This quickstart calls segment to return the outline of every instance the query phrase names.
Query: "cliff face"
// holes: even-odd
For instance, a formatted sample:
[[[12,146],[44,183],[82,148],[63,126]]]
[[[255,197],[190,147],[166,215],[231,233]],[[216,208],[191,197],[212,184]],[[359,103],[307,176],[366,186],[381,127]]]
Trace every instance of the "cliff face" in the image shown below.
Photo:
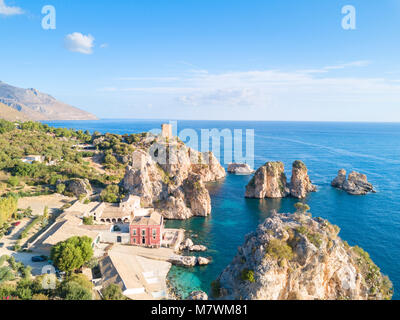
[[[253,178],[247,186],[245,196],[248,198],[256,198],[260,199],[265,198],[281,198],[291,196],[298,198],[304,198],[310,192],[316,191],[316,187],[311,184],[305,164],[300,161],[295,161],[293,164],[291,181],[288,185],[286,176],[284,172],[284,164],[281,162],[268,162],[257,170]]]
[[[165,218],[172,219],[185,219],[195,216],[208,216],[211,212],[211,200],[208,191],[205,186],[204,182],[214,181],[225,177],[225,171],[218,161],[212,153],[201,153],[191,149],[181,143],[179,144],[157,144],[150,153],[144,150],[138,150],[133,153],[132,158],[132,166],[127,167],[125,176],[122,182],[124,188],[132,194],[139,195],[142,199],[143,205],[148,206],[153,206],[162,213]],[[156,158],[149,155],[156,153]]]
[[[346,170],[342,169],[338,171],[338,176],[332,181],[331,185],[336,188],[341,189],[352,195],[364,195],[370,192],[375,192],[375,191],[371,183],[368,182],[366,175],[360,173],[352,171],[346,180]]]
[[[248,198],[279,198],[286,197],[290,192],[287,186],[287,180],[286,176],[284,172],[284,164],[281,162],[267,162],[264,166],[260,167],[256,172],[253,178],[247,186],[245,196]]]
[[[308,175],[308,170],[304,163],[300,161],[294,161],[292,168],[292,174],[290,186],[290,192],[292,197],[299,198],[305,198],[309,192],[316,192],[316,186],[312,185]]]
[[[300,213],[292,214],[275,214],[258,227],[257,231],[246,236],[243,246],[239,247],[237,255],[213,284],[213,291],[215,296],[225,299],[277,300],[352,299],[356,300],[377,299],[390,299],[392,295],[392,286],[390,280],[382,275],[367,253],[358,247],[350,247],[338,237],[339,228],[320,218],[314,218]]]

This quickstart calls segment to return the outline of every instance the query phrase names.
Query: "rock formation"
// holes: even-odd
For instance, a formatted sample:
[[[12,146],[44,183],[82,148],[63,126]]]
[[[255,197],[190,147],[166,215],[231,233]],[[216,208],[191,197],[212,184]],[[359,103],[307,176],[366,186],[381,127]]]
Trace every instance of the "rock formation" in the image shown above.
[[[256,198],[260,199],[265,198],[281,198],[291,196],[298,198],[302,198],[306,197],[307,193],[316,191],[316,187],[312,185],[308,175],[307,169],[304,163],[300,161],[295,161],[293,165],[291,182],[288,185],[286,176],[284,172],[284,164],[281,162],[268,162],[257,170],[254,176],[247,186],[245,196],[248,198]]]
[[[352,195],[364,195],[370,192],[375,192],[372,184],[367,181],[367,176],[354,171],[350,173],[346,180],[346,170],[342,169],[338,171],[338,176],[332,181],[331,185],[336,188],[341,189]]]
[[[71,193],[78,197],[82,194],[87,195],[91,192],[91,187],[88,179],[80,179],[76,178],[78,179],[73,179],[65,181],[64,183],[66,187],[66,191]]]
[[[321,299],[325,300],[346,299],[362,300],[371,299],[390,299],[393,293],[391,281],[382,275],[367,253],[358,247],[351,247],[338,237],[339,228],[332,225],[326,220],[299,213],[291,214],[279,214],[275,213],[258,227],[256,231],[247,235],[243,246],[239,247],[237,255],[212,285],[213,296],[225,299],[278,300],[308,300]]]
[[[192,291],[187,299],[188,300],[208,300],[208,296],[205,292],[201,291]]]
[[[211,212],[211,200],[208,191],[205,186],[204,182],[214,181],[223,178],[226,174],[224,169],[215,157],[211,152],[201,153],[189,148],[182,143],[153,143],[149,151],[139,149],[134,152],[132,156],[132,165],[127,167],[125,176],[122,182],[123,187],[130,193],[141,197],[142,202],[145,206],[154,207],[162,213],[165,218],[170,219],[185,219],[195,216],[208,216]]]
[[[292,197],[299,198],[305,198],[309,192],[316,192],[316,186],[312,185],[308,175],[308,171],[307,168],[303,162],[298,160],[293,163],[292,170],[292,175],[290,185],[290,193]]]
[[[207,251],[207,247],[203,245],[194,245],[193,241],[189,238],[188,238],[180,245],[179,250],[181,251],[185,250],[192,251],[196,251],[198,252],[203,251]]]
[[[228,172],[233,174],[248,175],[254,173],[254,169],[253,171],[248,164],[232,163],[228,165],[228,169],[227,170]]]

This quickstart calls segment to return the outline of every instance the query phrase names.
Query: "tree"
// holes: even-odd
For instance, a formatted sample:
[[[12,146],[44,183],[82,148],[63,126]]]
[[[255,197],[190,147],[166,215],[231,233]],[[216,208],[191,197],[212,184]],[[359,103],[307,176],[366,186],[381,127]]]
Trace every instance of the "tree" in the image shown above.
[[[83,217],[83,224],[86,225],[93,225],[93,217]]]
[[[7,181],[7,182],[10,186],[15,187],[19,185],[20,184],[20,180],[19,178],[15,176],[11,176]]]
[[[91,289],[72,279],[71,280],[67,279],[61,285],[59,290],[60,294],[60,296],[66,300],[92,300],[92,297],[93,298]]]
[[[105,202],[114,203],[118,202],[119,196],[119,189],[118,185],[109,185],[101,192],[100,196],[101,200]]]
[[[125,300],[125,296],[123,294],[121,289],[118,285],[111,283],[106,287],[101,290],[102,295],[104,300]]]
[[[305,213],[310,210],[310,207],[306,204],[299,202],[294,205],[294,206],[298,212]]]
[[[0,198],[0,228],[17,210],[17,199],[12,196],[8,196],[10,197],[6,197]]]
[[[63,271],[70,273],[78,269],[91,259],[93,255],[92,239],[86,236],[80,237],[76,236],[70,238],[65,241],[59,243],[52,247],[51,252],[51,260],[53,260],[55,266],[59,268],[62,272]]]
[[[0,284],[4,282],[6,282],[14,279],[14,276],[12,271],[9,267],[5,266],[0,268]]]

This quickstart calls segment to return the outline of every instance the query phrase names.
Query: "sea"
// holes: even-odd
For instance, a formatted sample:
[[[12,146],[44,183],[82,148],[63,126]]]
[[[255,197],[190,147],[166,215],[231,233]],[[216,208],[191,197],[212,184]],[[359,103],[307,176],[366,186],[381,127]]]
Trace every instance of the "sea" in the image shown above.
[[[268,161],[282,161],[285,165],[287,175],[290,180],[292,161],[301,160],[307,165],[312,182],[318,187],[318,192],[310,194],[304,201],[310,206],[312,215],[322,217],[341,228],[340,237],[351,245],[358,245],[368,252],[383,274],[388,275],[394,285],[395,292],[392,299],[400,300],[400,123],[284,122],[239,121],[176,121],[177,133],[185,129],[192,129],[200,135],[202,130],[209,129],[227,130],[243,129],[243,135],[246,129],[254,130],[254,167],[258,168]],[[252,175],[229,175],[221,181],[207,184],[212,202],[212,213],[208,218],[198,217],[182,221],[167,221],[166,227],[184,228],[196,244],[202,244],[208,247],[208,251],[200,255],[212,258],[212,263],[208,266],[185,268],[173,266],[169,274],[169,279],[183,299],[192,291],[197,290],[210,291],[210,284],[232,260],[239,246],[243,244],[245,235],[253,231],[275,210],[286,213],[295,211],[294,204],[299,201],[291,198],[279,199],[245,199],[244,195],[246,186]],[[46,123],[52,126],[120,134],[140,133],[160,128],[161,124],[170,120],[100,120],[98,121],[52,121]],[[375,186],[377,193],[363,196],[352,196],[342,191],[332,188],[330,184],[341,167],[349,171],[358,171],[367,175],[369,181]]]

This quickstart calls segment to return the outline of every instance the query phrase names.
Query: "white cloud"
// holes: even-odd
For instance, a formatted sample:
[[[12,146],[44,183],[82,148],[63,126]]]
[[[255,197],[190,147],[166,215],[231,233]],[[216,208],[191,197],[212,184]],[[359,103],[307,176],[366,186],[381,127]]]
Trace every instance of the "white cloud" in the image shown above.
[[[400,106],[400,84],[397,79],[390,79],[382,77],[372,77],[349,75],[348,71],[340,75],[342,69],[368,66],[369,62],[358,61],[315,69],[286,71],[280,70],[257,70],[216,73],[207,72],[201,73],[190,73],[176,79],[161,86],[157,86],[157,81],[151,83],[142,81],[141,86],[133,87],[113,87],[113,91],[120,95],[125,95],[130,98],[142,99],[164,110],[166,105],[180,106],[183,113],[186,108],[192,112],[202,112],[201,116],[213,116],[221,118],[228,113],[230,118],[242,119],[249,118],[254,119],[341,120],[387,121],[385,114],[390,114]],[[376,118],[376,108],[381,109],[380,118]]]
[[[87,35],[82,35],[84,34],[78,32],[74,32],[74,33],[67,35],[64,40],[64,44],[66,49],[73,52],[76,52],[84,54],[91,54],[93,53],[94,41],[95,40],[93,36],[89,34]]]
[[[100,48],[106,48],[110,45],[107,43],[102,43],[100,46]]]
[[[6,5],[4,0],[0,0],[0,15],[10,16],[15,15],[20,15],[24,13],[24,12],[21,8],[17,7],[8,6]]]

